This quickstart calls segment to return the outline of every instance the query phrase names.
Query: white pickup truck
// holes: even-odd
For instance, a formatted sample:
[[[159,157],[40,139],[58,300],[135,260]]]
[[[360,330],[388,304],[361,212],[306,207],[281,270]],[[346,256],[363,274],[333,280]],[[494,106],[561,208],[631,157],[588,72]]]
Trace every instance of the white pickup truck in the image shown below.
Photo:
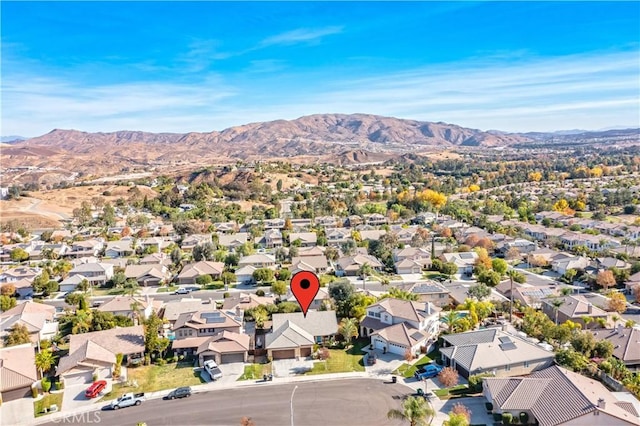
[[[114,401],[110,405],[112,409],[117,410],[121,408],[127,407],[135,405],[140,405],[144,400],[144,393],[126,393]]]
[[[214,360],[209,360],[204,363],[204,368],[210,376],[213,381],[220,379],[223,375],[222,372]]]

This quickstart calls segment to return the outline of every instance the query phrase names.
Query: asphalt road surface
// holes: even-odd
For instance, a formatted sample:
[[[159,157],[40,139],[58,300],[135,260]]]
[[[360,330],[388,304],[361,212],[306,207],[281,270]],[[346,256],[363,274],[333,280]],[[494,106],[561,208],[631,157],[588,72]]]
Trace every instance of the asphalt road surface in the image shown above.
[[[401,425],[402,421],[386,419],[388,410],[400,407],[401,399],[412,391],[401,384],[386,383],[381,380],[363,379],[350,379],[279,385],[232,389],[195,394],[188,398],[173,401],[157,400],[148,401],[139,406],[128,407],[115,411],[111,410],[85,413],[86,418],[69,416],[65,421],[61,419],[47,424],[86,424],[88,418],[101,426],[134,426],[139,422],[145,422],[148,426],[171,425],[189,426],[194,425],[239,425],[243,416],[250,417],[257,426],[280,426],[295,425],[299,426],[366,425]],[[293,393],[293,423],[291,416],[291,403]]]

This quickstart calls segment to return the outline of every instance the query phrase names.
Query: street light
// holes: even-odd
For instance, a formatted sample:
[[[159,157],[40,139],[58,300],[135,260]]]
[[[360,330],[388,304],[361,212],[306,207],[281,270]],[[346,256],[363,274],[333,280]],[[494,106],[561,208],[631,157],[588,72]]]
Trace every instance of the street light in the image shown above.
[[[291,395],[290,402],[291,420],[291,426],[294,426],[294,419],[293,404],[293,400],[295,392],[298,387],[297,385],[296,385],[293,390]]]

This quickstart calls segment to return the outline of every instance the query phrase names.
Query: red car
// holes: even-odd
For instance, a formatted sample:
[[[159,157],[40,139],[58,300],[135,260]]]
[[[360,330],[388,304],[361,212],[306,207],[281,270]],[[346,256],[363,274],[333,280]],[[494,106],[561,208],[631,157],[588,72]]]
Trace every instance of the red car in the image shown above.
[[[107,384],[105,380],[100,380],[95,382],[86,390],[85,395],[88,398],[94,398],[98,396],[106,387]]]

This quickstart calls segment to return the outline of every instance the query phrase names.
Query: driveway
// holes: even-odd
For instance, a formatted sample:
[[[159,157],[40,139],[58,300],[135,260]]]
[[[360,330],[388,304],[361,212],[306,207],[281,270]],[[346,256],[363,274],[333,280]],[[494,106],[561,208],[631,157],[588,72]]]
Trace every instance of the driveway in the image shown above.
[[[112,381],[107,379],[107,386],[101,394],[102,395],[92,399],[85,398],[85,392],[91,384],[83,384],[67,386],[64,391],[62,406],[62,410],[66,412],[73,411],[79,408],[94,404],[97,404],[101,397],[111,391],[112,387]],[[104,403],[99,404],[103,405]]]
[[[470,424],[482,424],[489,425],[494,423],[493,416],[487,413],[487,410],[485,404],[487,401],[484,397],[481,396],[477,397],[471,397],[448,399],[438,410],[438,418],[442,417],[443,413],[448,419],[448,414],[453,408],[454,404],[461,404],[471,411],[471,419]]]
[[[385,376],[389,375],[396,369],[405,362],[402,356],[389,353],[384,354],[379,350],[371,350],[367,347],[362,350],[367,353],[374,352],[377,359],[376,364],[369,366],[365,366],[365,371],[371,375]],[[368,355],[364,355],[365,364]]]
[[[4,402],[0,407],[0,424],[3,426],[19,426],[33,423],[34,417],[34,399],[30,398],[20,398],[20,399],[8,402]]]
[[[237,381],[240,376],[244,373],[244,363],[238,362],[239,363],[220,364],[219,367],[223,374],[223,377],[217,381],[223,384],[229,384]]]
[[[302,374],[312,369],[314,364],[314,360],[310,359],[299,359],[290,359],[274,360],[272,365],[273,367],[273,373],[275,377],[291,377]]]

